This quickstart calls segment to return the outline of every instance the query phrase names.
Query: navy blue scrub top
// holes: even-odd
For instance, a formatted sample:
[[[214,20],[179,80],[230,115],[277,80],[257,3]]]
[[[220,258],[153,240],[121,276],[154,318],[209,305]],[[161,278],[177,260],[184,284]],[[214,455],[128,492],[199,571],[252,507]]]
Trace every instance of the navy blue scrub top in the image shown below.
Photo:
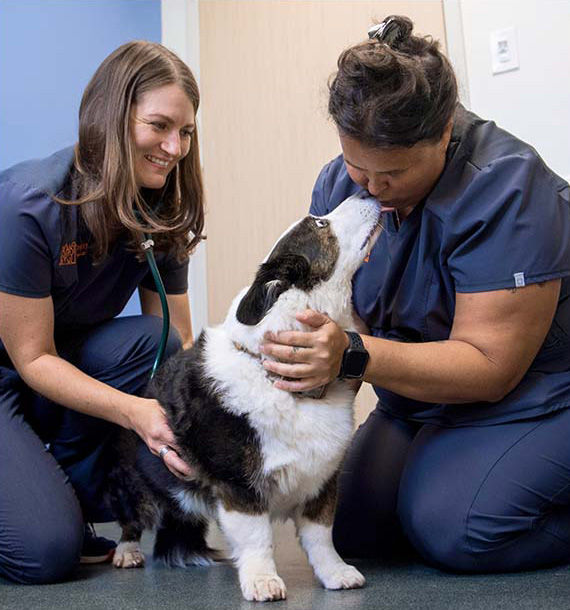
[[[496,403],[438,404],[415,401],[375,387],[381,409],[398,417],[447,426],[492,424],[540,416],[570,406],[570,213],[568,184],[548,168],[533,148],[496,126],[458,106],[444,171],[431,192],[410,214],[398,229],[394,223],[393,213],[384,213],[384,228],[367,262],[357,271],[353,281],[353,298],[355,310],[376,337],[405,342],[428,342],[449,339],[455,311],[455,294],[514,288],[562,277],[560,297],[553,324],[540,351],[519,385],[502,400]],[[348,175],[340,155],[322,169],[313,192],[311,214],[323,216],[360,189]]]
[[[53,300],[56,334],[102,322],[119,314],[136,288],[140,285],[151,290],[156,289],[146,261],[139,262],[133,252],[128,251],[124,240],[120,238],[114,243],[108,255],[98,265],[92,262],[90,234],[80,220],[77,206],[59,204],[52,199],[53,194],[65,199],[71,194],[71,175],[73,164],[73,146],[56,153],[48,158],[21,163],[0,173],[0,291],[20,296],[36,298],[51,296]],[[167,294],[184,294],[187,290],[188,261],[179,262],[160,252],[156,257]]]

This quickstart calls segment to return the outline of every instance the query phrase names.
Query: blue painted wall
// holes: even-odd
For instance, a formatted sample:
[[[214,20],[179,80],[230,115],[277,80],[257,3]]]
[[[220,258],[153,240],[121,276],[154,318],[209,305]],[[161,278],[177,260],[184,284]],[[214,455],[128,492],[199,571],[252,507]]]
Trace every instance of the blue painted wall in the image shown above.
[[[76,141],[78,122],[77,116],[82,93],[93,73],[104,58],[121,44],[136,38],[161,42],[161,0],[0,0],[0,169],[29,158],[45,156]],[[124,313],[135,313],[140,310],[136,299],[131,301]]]
[[[77,118],[80,100],[84,89],[90,78],[103,59],[118,46],[132,39],[144,39],[161,42],[161,13],[160,0],[0,0],[0,135],[2,142],[0,149],[0,169],[27,158],[46,155],[75,141],[78,123]]]

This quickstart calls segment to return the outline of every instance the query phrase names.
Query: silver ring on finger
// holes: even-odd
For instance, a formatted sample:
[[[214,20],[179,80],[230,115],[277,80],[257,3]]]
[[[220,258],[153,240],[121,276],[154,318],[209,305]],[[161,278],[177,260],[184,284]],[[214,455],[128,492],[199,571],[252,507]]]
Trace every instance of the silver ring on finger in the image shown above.
[[[160,449],[159,452],[159,456],[163,459],[168,452],[172,450],[172,447],[171,447],[167,445],[163,445]]]

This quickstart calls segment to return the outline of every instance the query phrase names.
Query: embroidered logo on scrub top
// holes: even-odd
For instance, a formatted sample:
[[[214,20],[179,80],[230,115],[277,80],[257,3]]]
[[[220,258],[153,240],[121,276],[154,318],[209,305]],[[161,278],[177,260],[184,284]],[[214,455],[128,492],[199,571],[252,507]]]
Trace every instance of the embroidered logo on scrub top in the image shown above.
[[[61,250],[59,262],[59,266],[72,265],[76,264],[78,258],[87,254],[88,243],[77,244],[74,240],[73,242],[63,245]]]
[[[514,274],[515,287],[520,288],[518,287],[523,287],[526,285],[525,276],[524,272],[519,272]]]

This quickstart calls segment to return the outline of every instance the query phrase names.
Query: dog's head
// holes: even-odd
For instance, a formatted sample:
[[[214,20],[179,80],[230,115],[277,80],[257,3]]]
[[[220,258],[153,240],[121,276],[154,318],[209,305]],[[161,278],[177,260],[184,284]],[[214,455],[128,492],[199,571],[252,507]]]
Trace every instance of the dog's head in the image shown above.
[[[350,294],[350,280],[372,246],[380,230],[379,223],[380,211],[378,202],[373,197],[356,195],[347,199],[328,215],[321,217],[307,216],[293,225],[281,236],[259,269],[254,281],[245,294],[240,295],[235,316],[238,322],[247,326],[257,325],[272,309],[280,298],[295,288],[298,296],[302,296],[300,308],[314,306],[309,295],[329,290],[331,299],[346,301]]]

